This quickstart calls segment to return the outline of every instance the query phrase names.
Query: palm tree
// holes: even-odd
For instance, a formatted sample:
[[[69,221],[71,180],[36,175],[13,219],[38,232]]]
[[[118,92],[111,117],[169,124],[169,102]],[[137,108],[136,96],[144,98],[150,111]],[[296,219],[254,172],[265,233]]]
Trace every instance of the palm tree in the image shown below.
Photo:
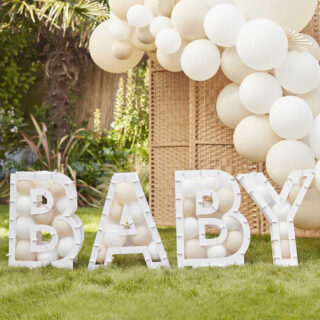
[[[39,58],[42,63],[45,77],[45,94],[44,101],[50,108],[50,118],[54,123],[57,134],[60,138],[70,129],[71,121],[70,114],[72,114],[72,102],[81,94],[81,79],[83,79],[84,68],[88,59],[88,53],[86,48],[90,34],[97,24],[108,18],[109,13],[108,2],[104,0],[68,0],[64,1],[60,0],[4,0],[0,5],[0,9],[9,19],[9,24],[15,24],[17,20],[21,22],[21,15],[28,21],[31,21],[38,26],[38,39],[37,44],[40,53]]]

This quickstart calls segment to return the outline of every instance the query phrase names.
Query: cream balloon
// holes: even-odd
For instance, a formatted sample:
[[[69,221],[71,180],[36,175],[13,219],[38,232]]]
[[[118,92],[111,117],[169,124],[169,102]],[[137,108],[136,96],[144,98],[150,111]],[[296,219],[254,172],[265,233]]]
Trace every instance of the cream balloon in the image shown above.
[[[237,231],[241,230],[241,226],[240,222],[236,219],[228,215],[224,214],[222,217],[222,221],[226,224],[228,231]]]
[[[23,181],[21,180],[17,182],[17,190],[20,195],[30,195],[30,190],[34,188],[35,188],[36,185],[35,185],[34,181],[29,180],[27,181]]]
[[[161,0],[157,0],[158,4],[158,7],[159,15],[170,17],[172,13],[172,11],[174,7],[179,0],[167,0],[165,1]]]
[[[150,9],[153,14],[153,16],[159,16],[161,15],[159,9],[159,1],[157,0],[144,0],[144,6],[145,6]]]
[[[137,198],[133,184],[134,183],[128,182],[121,182],[117,184],[114,195],[115,195],[115,199],[117,200],[119,204],[123,205],[124,204],[130,204],[136,201]]]
[[[205,32],[207,36],[211,41],[217,45],[224,47],[231,47],[235,46],[237,37],[239,32],[242,27],[246,22],[245,18],[241,11],[233,5],[229,4],[219,4],[221,5],[214,6],[207,14],[204,20],[204,26]]]
[[[184,50],[181,56],[181,65],[182,69],[187,76],[193,80],[200,81],[204,81],[209,79],[213,77],[217,72],[220,66],[220,53],[217,47],[213,43],[208,40],[200,39],[202,40],[196,40],[188,44]]]
[[[144,2],[144,0],[109,0],[109,4],[111,12],[116,15],[116,16],[122,20],[127,20],[127,11],[134,5],[141,4],[141,6]]]
[[[37,253],[37,259],[38,261],[49,262],[57,261],[59,258],[57,251],[55,249],[48,252],[41,252]]]
[[[302,34],[311,44],[310,50],[309,52],[318,62],[320,59],[320,47],[317,41],[311,36],[307,34]]]
[[[222,4],[228,4],[235,5],[235,1],[233,0],[206,0],[206,1],[210,7],[212,7]]]
[[[135,224],[143,223],[145,221],[145,217],[142,209],[139,203],[140,202],[133,202],[129,207],[130,213],[133,220]]]
[[[247,159],[251,161],[260,162],[265,161],[267,156],[268,152],[273,145],[278,142],[281,138],[275,134],[270,125],[268,117],[263,115],[252,115],[242,120],[238,125],[235,130],[233,140],[236,151],[242,156]]]
[[[264,19],[255,19],[245,24],[241,29],[238,35],[236,43],[237,52],[243,62],[251,68],[261,71],[269,70],[279,66],[284,60],[288,51],[288,41],[287,36],[282,27],[272,20]]]
[[[310,131],[312,127],[313,117],[312,110],[306,102],[300,98],[295,96],[286,96],[277,100],[271,107],[269,116],[270,124],[273,130],[281,137],[285,139],[300,139],[306,136]]]
[[[35,261],[37,257],[36,253],[30,251],[30,241],[28,240],[20,240],[17,244],[15,250],[15,259],[18,261]]]
[[[181,37],[177,31],[171,28],[164,28],[157,34],[155,44],[156,42],[157,49],[166,54],[172,54],[178,51],[181,45],[182,41]]]
[[[198,238],[199,236],[199,231],[198,220],[192,217],[188,217],[190,218],[186,218],[183,220],[184,228],[184,237],[185,239],[189,239]]]
[[[151,242],[148,246],[148,249],[151,257],[153,261],[158,261],[160,260],[160,256],[158,251],[157,244],[155,242]]]
[[[130,36],[130,39],[131,43],[136,49],[144,51],[154,51],[156,48],[156,46],[154,42],[147,44],[140,41],[137,37],[137,31],[135,30],[133,30]]]
[[[73,233],[72,229],[68,223],[62,220],[60,216],[56,216],[53,220],[52,223],[52,227],[57,231],[59,238],[62,238],[67,237],[72,235]]]
[[[170,55],[164,53],[159,50],[157,50],[157,58],[159,62],[160,65],[165,69],[171,72],[178,72],[182,71],[181,62],[181,56],[184,50],[184,49],[188,43],[182,39],[182,43],[180,49],[176,52]]]
[[[295,226],[300,229],[308,231],[309,230],[315,230],[320,228],[320,192],[317,188],[309,189],[296,215],[294,221]]]
[[[151,10],[147,7],[143,5],[138,4],[130,7],[127,12],[127,20],[129,25],[133,27],[140,28],[148,26],[151,22],[153,18],[153,14]]]
[[[223,258],[227,255],[226,248],[222,245],[215,245],[217,246],[212,246],[207,248],[207,257],[210,259],[216,259]]]
[[[131,28],[126,21],[121,20],[116,17],[114,17],[114,18],[110,20],[109,28],[108,30],[111,37],[115,40],[124,40],[128,39],[129,36],[131,31]]]
[[[144,44],[148,45],[154,43],[155,39],[153,35],[150,32],[149,27],[146,27],[142,28],[137,28],[136,31],[136,36],[137,40]]]
[[[307,102],[310,107],[311,107],[313,114],[314,118],[315,117],[320,114],[320,85],[318,85],[315,89],[308,93],[301,95],[297,95],[301,98],[306,102]]]
[[[223,52],[221,58],[221,68],[226,77],[230,79],[232,81],[236,83],[240,84],[243,80],[246,77],[250,74],[256,72],[255,70],[250,68],[242,62],[234,46],[229,48],[226,48]]]
[[[131,55],[133,51],[133,48],[130,42],[126,41],[117,41],[113,43],[112,48],[112,52],[115,58],[120,60],[124,60],[128,59]]]
[[[120,235],[120,227],[119,225],[111,224],[110,225],[109,224],[104,232],[103,244],[107,247],[121,247],[125,244],[127,237],[125,236]]]
[[[249,20],[257,18],[267,18],[275,21],[283,27],[292,29],[298,32],[302,30],[309,22],[315,12],[317,4],[317,0],[246,0],[235,0],[236,4]]]
[[[184,179],[182,183],[182,192],[184,197],[188,198],[192,198],[192,199],[196,197],[197,181],[193,179]]]
[[[237,252],[241,247],[243,240],[243,236],[242,232],[238,231],[230,231],[228,234],[228,235],[225,242],[225,246],[227,250],[230,254],[233,254]]]
[[[219,211],[224,213],[229,211],[232,207],[234,202],[234,193],[232,189],[230,188],[224,187],[220,189],[216,192],[219,200],[219,207],[218,209]]]
[[[149,230],[146,226],[142,225],[137,225],[136,228],[137,234],[135,235],[131,235],[130,238],[131,242],[136,246],[146,246],[150,244],[152,240],[152,236]]]
[[[279,81],[283,88],[292,93],[297,94],[305,94],[315,89],[320,83],[320,69],[318,61],[309,53],[296,51],[290,51],[287,55],[282,64],[278,66],[275,70],[275,76]]]
[[[269,74],[260,72],[258,73],[253,73],[246,77],[243,81],[240,86],[239,93],[240,100],[243,106],[249,111],[256,114],[265,114],[269,113],[270,109],[274,102],[282,97],[282,89],[278,80]]]
[[[180,0],[175,6],[172,11],[171,18],[173,26],[184,39],[191,41],[199,39],[205,38],[206,36],[204,29],[204,20],[205,16],[209,10],[208,4],[203,0],[196,0],[198,1],[190,0]]]
[[[206,258],[206,249],[205,247],[201,247],[198,239],[190,239],[185,242],[185,258],[188,259],[202,259]]]
[[[266,161],[266,165],[267,171],[269,175],[273,181],[281,186],[283,186],[287,179],[289,174],[294,170],[299,170],[314,169],[315,165],[315,161],[314,156],[310,148],[305,144],[299,141],[293,140],[284,140],[277,143],[269,150]]]
[[[195,199],[184,198],[183,203],[183,214],[185,218],[190,217],[195,217],[196,213],[196,208]]]
[[[228,127],[234,129],[236,128],[240,121],[252,114],[243,106],[240,100],[239,93],[239,85],[234,83],[233,83],[226,86],[220,93],[217,99],[216,108],[219,119]]]
[[[38,224],[48,225],[51,224],[52,221],[54,217],[55,213],[54,209],[51,209],[50,211],[44,214],[34,215],[32,216],[34,221]]]
[[[59,199],[65,197],[66,195],[66,193],[64,187],[60,184],[55,182],[51,184],[49,190],[52,195],[55,199]]]
[[[280,245],[281,249],[282,259],[289,259],[291,258],[290,249],[290,245],[288,240],[281,240]]]
[[[100,24],[93,32],[90,39],[89,46],[89,50],[92,58],[95,63],[102,69],[108,72],[115,73],[120,73],[125,72],[137,65],[142,58],[145,53],[141,50],[133,49],[132,55],[128,59],[122,60],[118,59],[114,56],[112,51],[112,47],[115,41],[109,34],[109,29],[110,21],[108,20]]]
[[[150,25],[150,31],[153,36],[156,37],[159,32],[164,29],[168,28],[172,28],[172,26],[171,19],[167,17],[163,16],[156,16],[152,21]]]
[[[314,119],[309,135],[309,144],[313,153],[314,153],[315,157],[320,160],[320,115],[319,115]]]
[[[107,247],[103,245],[100,245],[99,250],[97,257],[97,260],[96,260],[98,264],[104,264],[107,252]]]

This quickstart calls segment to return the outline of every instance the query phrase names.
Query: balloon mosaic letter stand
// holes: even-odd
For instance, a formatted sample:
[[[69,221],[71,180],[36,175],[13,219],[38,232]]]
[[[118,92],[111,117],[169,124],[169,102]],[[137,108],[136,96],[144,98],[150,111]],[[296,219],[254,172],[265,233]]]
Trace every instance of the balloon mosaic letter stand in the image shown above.
[[[89,269],[95,269],[102,265],[107,265],[111,263],[114,255],[135,254],[143,254],[148,268],[155,269],[162,267],[170,267],[168,259],[146,198],[136,173],[125,173],[113,175],[106,200],[89,263]]]
[[[33,268],[42,267],[50,264],[55,267],[72,269],[75,260],[82,247],[84,240],[84,229],[81,221],[74,213],[77,208],[77,193],[75,183],[63,174],[44,171],[42,172],[18,172],[11,175],[10,198],[9,243],[9,266],[26,267]],[[42,239],[44,234],[50,234],[51,239],[47,240]]]
[[[155,218],[157,225],[166,226],[175,226],[174,171],[179,170],[192,170],[215,169],[223,170],[233,175],[255,171],[260,172],[265,172],[265,164],[246,160],[236,153],[233,143],[233,131],[224,126],[217,115],[215,106],[218,95],[229,82],[220,70],[211,80],[203,82],[197,82],[190,80],[182,73],[174,73],[166,71],[156,64],[152,62],[151,67],[150,95],[150,206]],[[248,220],[252,234],[269,234],[269,224],[266,218],[260,214],[259,209],[243,190],[242,195],[242,204],[240,210]],[[303,32],[309,34],[319,41],[319,16],[318,11],[309,25]],[[296,236],[320,237],[320,231],[308,231],[296,230]]]

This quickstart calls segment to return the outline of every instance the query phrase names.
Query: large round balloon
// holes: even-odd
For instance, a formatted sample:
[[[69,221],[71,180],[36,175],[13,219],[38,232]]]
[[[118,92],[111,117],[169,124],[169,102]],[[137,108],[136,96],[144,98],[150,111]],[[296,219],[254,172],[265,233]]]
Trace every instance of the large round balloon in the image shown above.
[[[127,18],[127,11],[134,5],[141,4],[141,6],[144,2],[144,0],[109,0],[109,4],[111,12],[113,13],[119,18],[123,20],[126,20]]]
[[[268,152],[272,146],[281,139],[275,134],[271,128],[268,117],[263,115],[251,115],[240,122],[236,128],[234,134],[233,140],[236,151],[242,156],[248,160],[258,162],[265,161],[267,156]]]
[[[224,47],[231,47],[235,46],[237,36],[241,28],[246,22],[245,18],[243,14],[239,9],[232,5],[228,4],[222,4],[213,7],[207,14],[204,21],[204,26],[206,34],[211,41],[217,45]]]
[[[275,74],[283,88],[292,93],[297,94],[304,94],[309,92],[315,89],[320,83],[320,69],[318,61],[310,54],[305,52],[294,51],[290,51],[287,55],[282,64],[275,69]]]
[[[294,170],[309,169],[314,169],[315,165],[315,159],[313,154],[310,148],[305,144],[299,141],[293,140],[284,140],[275,144],[270,150],[267,156],[266,163],[267,171],[269,175],[273,181],[281,186],[283,186],[287,179],[289,174]]]
[[[184,40],[183,40],[179,50],[176,52],[172,54],[166,54],[162,52],[158,49],[156,54],[159,64],[165,69],[171,72],[178,72],[182,71],[181,62],[181,56],[184,49],[188,43]]]
[[[251,114],[242,104],[239,97],[239,85],[234,83],[233,83],[226,86],[220,93],[217,99],[216,109],[218,115],[220,119],[226,126],[230,128],[235,129],[239,122]]]
[[[304,230],[314,230],[320,228],[320,191],[316,188],[311,188],[307,193],[294,219],[294,223],[297,228]]]
[[[265,114],[269,113],[271,107],[275,101],[282,97],[282,89],[278,80],[269,74],[260,72],[258,73],[253,73],[248,76],[243,80],[241,84],[239,93],[241,101],[245,108],[249,110],[250,112],[258,114]]]
[[[237,5],[242,11],[249,20],[257,18],[266,18],[274,20],[282,26],[288,28],[290,28],[298,32],[302,30],[309,22],[315,12],[317,6],[318,0],[235,0]]]
[[[302,95],[299,95],[299,97],[306,101],[312,109],[314,117],[316,117],[319,113],[320,115],[320,85],[318,85],[315,89],[306,94]]]
[[[102,69],[108,72],[115,73],[120,73],[125,72],[137,65],[144,55],[144,51],[138,50],[134,48],[132,49],[132,53],[130,57],[126,59],[122,60],[118,59],[113,55],[112,48],[115,41],[109,34],[109,30],[110,21],[108,20],[100,24],[93,32],[90,39],[89,46],[89,50],[92,58],[95,63]]]
[[[184,50],[181,57],[181,66],[185,74],[190,78],[197,81],[204,81],[209,79],[214,76],[217,72],[220,66],[220,53],[217,47],[211,42],[208,40],[203,39],[199,40],[196,40],[188,44]]]
[[[174,27],[184,39],[191,41],[203,38],[207,37],[204,30],[204,20],[205,16],[209,10],[209,5],[203,0],[182,0],[177,3],[172,12],[171,20]]]
[[[319,115],[314,119],[311,130],[309,134],[309,143],[312,150],[316,158],[320,160],[320,115]]]
[[[261,71],[272,69],[280,65],[284,60],[288,51],[288,41],[286,33],[281,26],[272,20],[264,19],[255,19],[245,24],[240,31],[237,38],[236,45],[237,51],[242,61],[251,68]]]
[[[312,126],[313,120],[313,114],[311,109],[305,101],[298,97],[294,96],[285,96],[276,101],[271,107],[269,117],[271,126],[274,131],[281,137],[285,139],[301,139],[307,135],[310,131]]]
[[[242,62],[242,61],[236,51],[235,47],[229,47],[224,50],[222,54],[221,61],[221,68],[226,77],[232,81],[237,83],[240,84],[244,78],[248,76],[250,74],[256,72],[255,70],[250,68]]]

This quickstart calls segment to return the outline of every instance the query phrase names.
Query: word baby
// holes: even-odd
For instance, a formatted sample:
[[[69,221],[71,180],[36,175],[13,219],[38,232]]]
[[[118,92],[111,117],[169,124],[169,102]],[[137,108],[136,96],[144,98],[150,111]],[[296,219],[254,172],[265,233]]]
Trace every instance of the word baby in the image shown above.
[[[219,267],[244,264],[244,256],[250,244],[250,230],[247,220],[239,211],[241,200],[240,188],[235,178],[225,172],[217,170],[205,171],[176,171],[176,214],[178,267]],[[70,179],[60,173],[40,172],[19,172],[11,175],[10,208],[9,266],[41,267],[50,264],[56,267],[71,268],[82,246],[84,239],[84,233],[81,221],[74,213],[77,208],[77,195],[75,185]],[[115,254],[143,254],[148,268],[170,267],[168,258],[139,180],[135,173],[114,174],[112,179],[89,262],[89,268],[94,269],[102,265],[109,265],[112,261]],[[293,219],[314,178],[314,172],[310,170],[292,171],[279,196],[262,173],[239,174],[238,179],[252,198],[269,220],[274,264],[287,266],[298,265]],[[291,189],[300,186],[293,201],[288,201]],[[209,236],[208,228],[215,228],[220,234],[216,237]]]

